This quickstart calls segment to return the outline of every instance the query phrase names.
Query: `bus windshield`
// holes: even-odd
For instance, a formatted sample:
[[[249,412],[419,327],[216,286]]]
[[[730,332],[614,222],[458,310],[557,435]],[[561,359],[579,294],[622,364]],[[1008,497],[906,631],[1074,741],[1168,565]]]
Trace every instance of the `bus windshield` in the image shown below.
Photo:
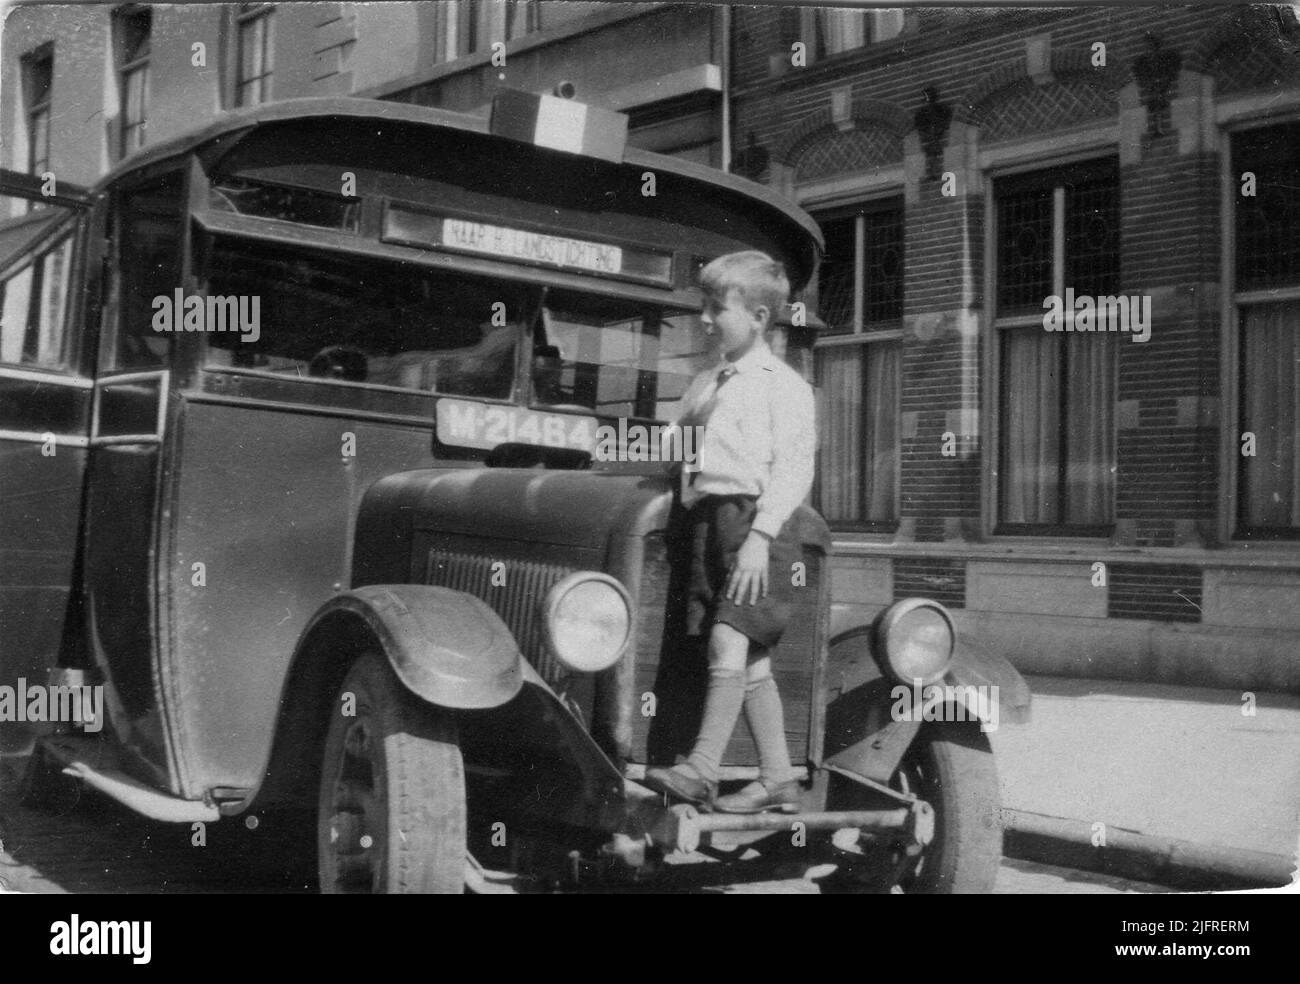
[[[571,292],[550,291],[534,335],[533,396],[535,406],[576,406],[600,415],[675,420],[681,399],[693,376],[716,360],[695,314],[622,299],[603,298]]]
[[[207,297],[238,298],[243,311],[257,311],[258,332],[211,333],[206,365],[210,368],[240,368],[301,377],[315,377],[493,399],[511,397],[521,325],[531,323],[537,316],[540,290],[525,285],[448,273],[398,261],[252,241],[218,234],[210,241],[206,283]]]

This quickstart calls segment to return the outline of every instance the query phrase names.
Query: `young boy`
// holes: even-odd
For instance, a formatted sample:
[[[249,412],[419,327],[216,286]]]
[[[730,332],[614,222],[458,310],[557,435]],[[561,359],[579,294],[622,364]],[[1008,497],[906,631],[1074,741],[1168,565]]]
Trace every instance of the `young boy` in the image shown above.
[[[786,745],[782,705],[772,672],[769,652],[778,643],[789,615],[793,563],[800,555],[782,527],[811,489],[815,441],[813,392],[800,376],[771,352],[764,335],[789,293],[789,282],[781,265],[761,251],[727,254],[709,263],[700,274],[704,298],[701,320],[707,333],[718,337],[723,360],[697,377],[685,393],[679,426],[704,426],[696,473],[683,472],[682,500],[692,537],[687,634],[708,634],[709,680],[700,732],[690,755],[674,767],[647,769],[645,784],[677,798],[726,812],[755,812],[798,799],[799,788]],[[759,752],[760,777],[735,794],[716,797],[721,762],[742,707]]]

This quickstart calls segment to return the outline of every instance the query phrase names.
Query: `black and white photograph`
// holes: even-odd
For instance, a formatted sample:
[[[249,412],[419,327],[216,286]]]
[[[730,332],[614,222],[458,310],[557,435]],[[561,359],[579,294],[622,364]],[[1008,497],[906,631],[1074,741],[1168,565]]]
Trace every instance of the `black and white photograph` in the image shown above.
[[[0,25],[0,893],[29,895],[434,894],[831,894],[1124,895],[1093,941],[1110,955],[1186,956],[1240,969],[1252,946],[1247,919],[1143,922],[1136,896],[1300,893],[1300,5],[708,3],[404,0],[366,3],[10,3]],[[149,963],[149,923],[119,932],[71,901],[34,950]]]

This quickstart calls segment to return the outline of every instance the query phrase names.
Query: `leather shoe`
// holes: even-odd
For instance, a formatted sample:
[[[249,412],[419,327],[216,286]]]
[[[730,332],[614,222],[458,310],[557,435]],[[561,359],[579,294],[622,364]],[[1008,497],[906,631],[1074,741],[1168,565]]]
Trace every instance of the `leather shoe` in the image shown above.
[[[794,780],[768,785],[761,781],[753,781],[737,792],[721,796],[714,800],[714,808],[719,812],[739,814],[749,814],[762,812],[771,809],[797,809],[801,791],[799,783]]]
[[[688,762],[682,761],[672,767],[656,767],[647,769],[642,785],[658,792],[665,793],[675,799],[708,808],[712,804],[717,788],[716,782],[707,780]]]

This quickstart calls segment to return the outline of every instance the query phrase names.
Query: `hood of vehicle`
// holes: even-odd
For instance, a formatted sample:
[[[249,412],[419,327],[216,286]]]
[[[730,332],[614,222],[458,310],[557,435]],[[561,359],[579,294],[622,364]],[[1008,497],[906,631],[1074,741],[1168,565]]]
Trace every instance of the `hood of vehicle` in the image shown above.
[[[426,470],[401,473],[381,479],[367,492],[359,518],[356,562],[358,583],[373,583],[392,562],[417,533],[441,538],[497,541],[504,545],[535,544],[595,553],[604,558],[612,537],[637,536],[666,528],[672,499],[670,482],[665,476],[621,475],[594,472],[475,468],[451,471]]]

